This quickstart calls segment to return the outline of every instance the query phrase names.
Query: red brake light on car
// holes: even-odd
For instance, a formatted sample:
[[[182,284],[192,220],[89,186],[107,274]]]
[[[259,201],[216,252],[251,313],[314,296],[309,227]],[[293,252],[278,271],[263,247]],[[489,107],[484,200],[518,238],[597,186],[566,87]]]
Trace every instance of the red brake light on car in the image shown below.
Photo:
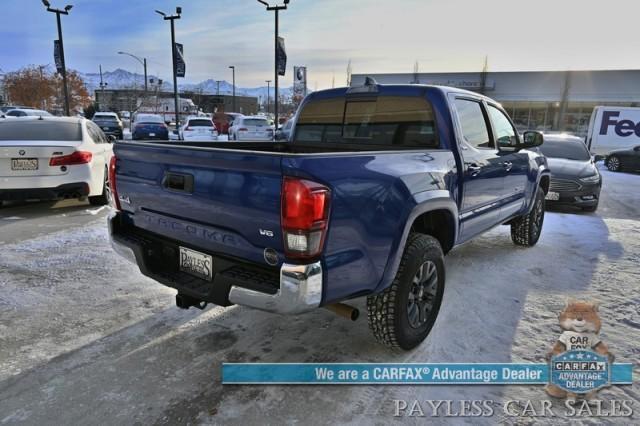
[[[283,181],[281,216],[281,221],[286,255],[293,258],[313,258],[321,252],[327,230],[330,199],[330,191],[326,186],[307,180],[289,177],[285,177]]]
[[[72,153],[72,154],[54,157],[50,158],[49,166],[63,166],[83,164],[89,163],[92,159],[92,153],[85,151],[76,151]]]
[[[112,205],[116,210],[120,211],[121,207],[120,202],[118,196],[116,184],[116,163],[117,159],[115,155],[113,155],[110,160],[108,170],[108,179],[109,187],[111,194],[111,201]]]

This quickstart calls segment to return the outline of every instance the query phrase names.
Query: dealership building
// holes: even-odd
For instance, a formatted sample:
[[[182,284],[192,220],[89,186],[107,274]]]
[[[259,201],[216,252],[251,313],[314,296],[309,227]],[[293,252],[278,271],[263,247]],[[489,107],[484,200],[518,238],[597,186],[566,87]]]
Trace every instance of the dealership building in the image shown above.
[[[593,108],[598,105],[617,106],[640,106],[640,70],[600,70],[596,71],[566,71],[482,72],[373,74],[353,74],[351,82],[352,86],[362,85],[366,76],[373,77],[379,84],[430,84],[452,86],[482,93],[500,102],[510,115],[520,130],[531,129],[550,131],[563,131],[585,136]]]

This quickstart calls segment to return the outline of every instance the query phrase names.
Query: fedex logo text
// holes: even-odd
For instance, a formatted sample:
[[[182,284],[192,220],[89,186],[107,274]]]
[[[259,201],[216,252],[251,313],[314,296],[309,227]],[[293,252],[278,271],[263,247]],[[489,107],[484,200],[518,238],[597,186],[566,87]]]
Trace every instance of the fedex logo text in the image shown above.
[[[606,135],[610,126],[614,126],[615,133],[621,137],[633,136],[634,132],[636,136],[640,137],[640,123],[635,123],[631,120],[626,119],[618,121],[617,119],[620,115],[620,111],[604,111],[599,134],[602,135]]]

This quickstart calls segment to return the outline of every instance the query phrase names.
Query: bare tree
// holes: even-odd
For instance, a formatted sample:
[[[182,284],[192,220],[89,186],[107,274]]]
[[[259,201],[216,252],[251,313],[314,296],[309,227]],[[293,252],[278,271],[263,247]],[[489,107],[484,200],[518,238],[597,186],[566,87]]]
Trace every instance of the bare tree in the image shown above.
[[[488,73],[488,55],[486,55],[484,59],[484,63],[483,68],[480,75],[480,84],[479,91],[481,94],[485,94],[486,89],[486,85]]]

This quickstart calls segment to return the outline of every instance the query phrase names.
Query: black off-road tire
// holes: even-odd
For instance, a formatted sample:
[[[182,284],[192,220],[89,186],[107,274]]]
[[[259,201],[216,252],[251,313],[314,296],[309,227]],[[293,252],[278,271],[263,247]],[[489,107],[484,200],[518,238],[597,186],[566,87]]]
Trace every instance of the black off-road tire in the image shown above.
[[[92,196],[88,197],[89,202],[91,205],[100,206],[109,204],[110,200],[110,193],[108,185],[108,172],[109,171],[105,170],[105,177],[103,185],[103,190],[101,194],[97,196]]]
[[[538,186],[533,207],[530,212],[523,216],[514,219],[511,223],[511,236],[513,243],[517,245],[530,247],[536,244],[541,234],[544,221],[545,205],[545,194],[542,188]]]
[[[432,236],[414,233],[409,235],[395,279],[389,287],[379,294],[370,295],[367,300],[368,323],[373,334],[378,342],[387,346],[407,350],[415,348],[426,338],[435,323],[441,304],[444,291],[445,277],[444,256],[440,243]],[[432,307],[425,318],[425,322],[416,328],[410,325],[408,303],[416,275],[422,266],[430,262],[435,266],[436,274],[435,293],[431,299]]]

